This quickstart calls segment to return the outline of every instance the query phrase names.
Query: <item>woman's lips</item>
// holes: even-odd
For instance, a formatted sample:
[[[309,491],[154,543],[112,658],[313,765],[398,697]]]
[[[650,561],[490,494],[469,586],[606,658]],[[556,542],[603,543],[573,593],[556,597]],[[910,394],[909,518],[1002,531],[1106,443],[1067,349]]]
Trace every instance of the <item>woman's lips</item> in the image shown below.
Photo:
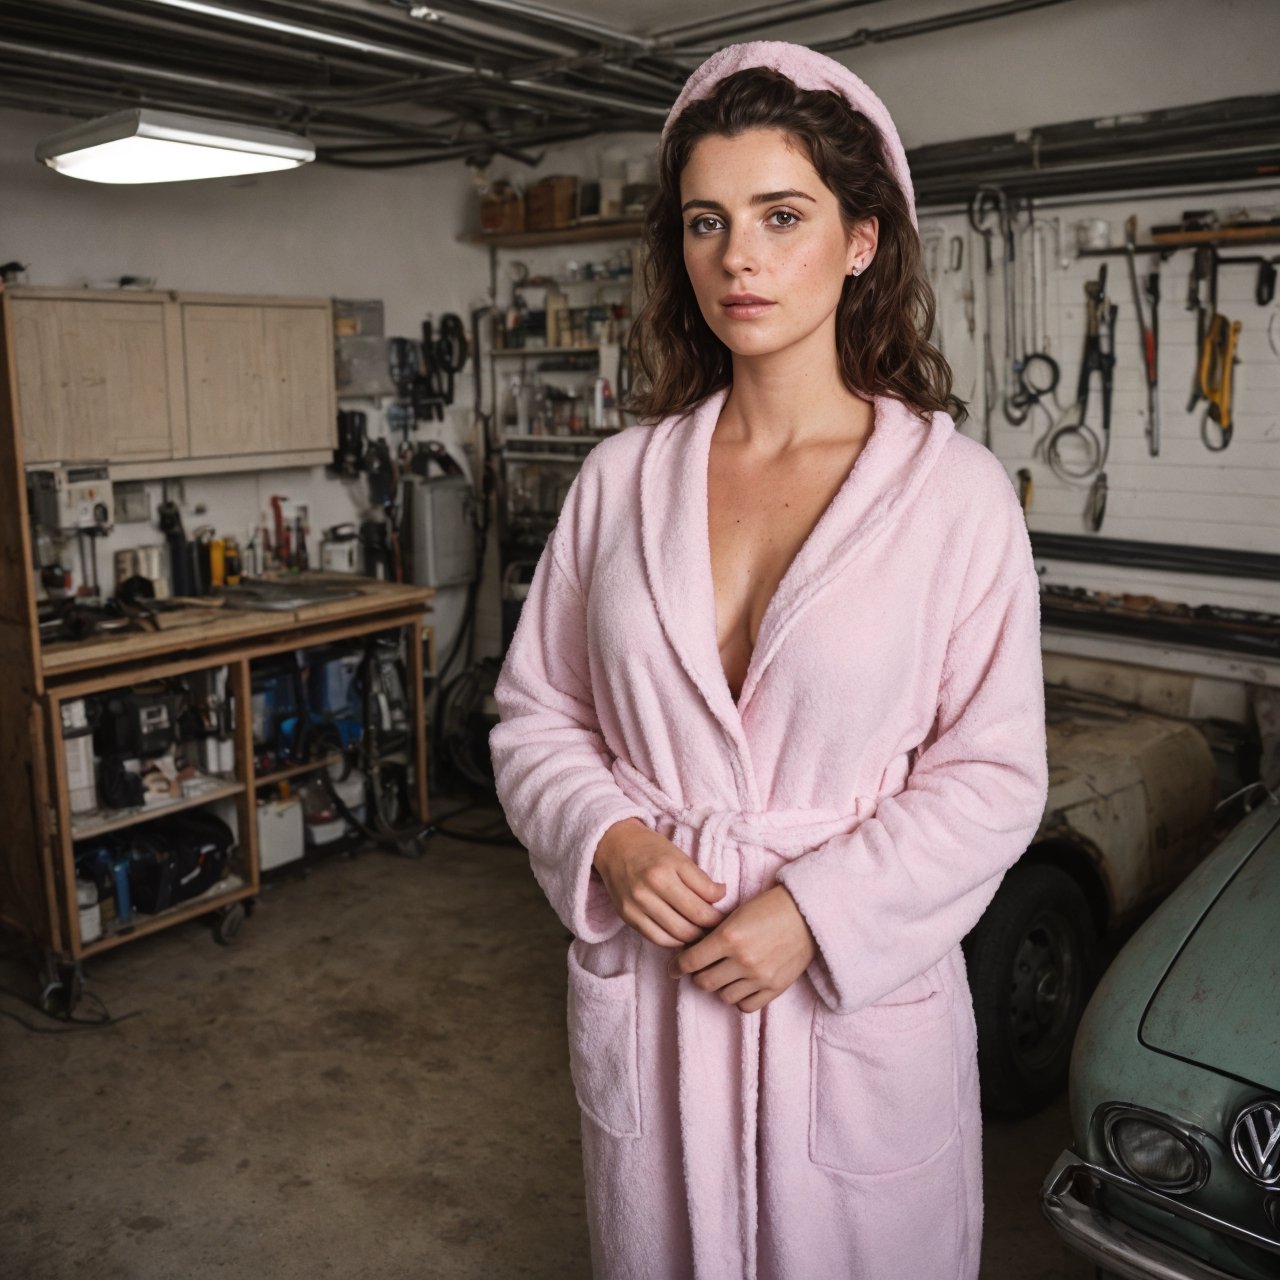
[[[754,295],[745,294],[743,295],[730,295],[721,299],[720,305],[727,316],[736,319],[750,319],[763,315],[775,304],[770,300]]]

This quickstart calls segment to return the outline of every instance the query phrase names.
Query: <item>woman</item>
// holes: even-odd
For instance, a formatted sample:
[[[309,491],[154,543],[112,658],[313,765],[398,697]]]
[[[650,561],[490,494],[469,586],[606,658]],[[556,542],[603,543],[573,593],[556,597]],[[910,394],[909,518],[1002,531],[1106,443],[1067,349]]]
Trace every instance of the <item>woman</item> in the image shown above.
[[[905,154],[883,104],[840,64],[797,46],[767,42],[723,49],[690,78],[663,131],[659,194],[648,225],[650,301],[636,328],[644,411],[660,419],[597,445],[574,482],[534,579],[495,692],[502,720],[489,737],[500,799],[548,897],[569,930],[570,1065],[581,1110],[594,1274],[599,1277],[929,1280],[976,1277],[982,1219],[975,1031],[960,944],[1037,828],[1047,790],[1037,581],[1022,513],[1000,462],[954,428],[949,370],[924,337],[931,322]]]

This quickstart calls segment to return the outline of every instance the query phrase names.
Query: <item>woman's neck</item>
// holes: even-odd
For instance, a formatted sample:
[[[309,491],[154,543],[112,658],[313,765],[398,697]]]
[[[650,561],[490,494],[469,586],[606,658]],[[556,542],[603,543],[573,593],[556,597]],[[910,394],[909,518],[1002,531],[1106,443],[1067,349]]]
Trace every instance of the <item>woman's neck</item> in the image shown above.
[[[856,437],[870,432],[874,414],[872,403],[850,392],[844,385],[833,352],[827,360],[797,359],[795,353],[779,353],[779,357],[734,357],[732,387],[721,414],[716,436],[772,453],[835,436]]]

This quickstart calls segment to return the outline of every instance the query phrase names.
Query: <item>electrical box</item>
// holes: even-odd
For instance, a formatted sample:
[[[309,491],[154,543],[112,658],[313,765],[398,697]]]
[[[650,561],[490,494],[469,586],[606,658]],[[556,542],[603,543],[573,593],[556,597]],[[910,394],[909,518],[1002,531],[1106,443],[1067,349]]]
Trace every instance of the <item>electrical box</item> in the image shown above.
[[[33,522],[51,531],[106,530],[114,524],[113,497],[108,465],[95,463],[28,470],[27,477],[30,513]]]
[[[471,582],[475,572],[474,494],[470,482],[463,476],[428,477],[408,476],[404,483],[405,506],[403,524],[409,546],[409,579],[416,584],[435,588]]]

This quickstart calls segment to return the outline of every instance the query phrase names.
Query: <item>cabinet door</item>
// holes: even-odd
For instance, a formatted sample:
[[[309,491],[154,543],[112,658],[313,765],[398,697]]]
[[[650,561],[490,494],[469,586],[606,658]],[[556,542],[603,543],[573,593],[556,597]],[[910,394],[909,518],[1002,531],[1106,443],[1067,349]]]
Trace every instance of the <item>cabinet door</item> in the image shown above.
[[[334,376],[332,324],[329,308],[277,307],[263,307],[263,348],[267,372],[265,407],[268,431],[280,451],[336,447],[336,423],[332,403]]]
[[[193,458],[229,457],[335,447],[336,441],[333,381],[332,325],[329,307],[184,303],[183,330],[186,359],[190,453]]]
[[[184,304],[182,322],[187,378],[187,408],[190,456],[198,458],[269,452],[275,447],[269,438],[264,401],[266,360],[263,345],[262,309],[256,306]]]
[[[119,300],[13,299],[15,357],[25,458],[26,462],[165,459],[171,456],[174,430],[169,358],[163,302]]]

